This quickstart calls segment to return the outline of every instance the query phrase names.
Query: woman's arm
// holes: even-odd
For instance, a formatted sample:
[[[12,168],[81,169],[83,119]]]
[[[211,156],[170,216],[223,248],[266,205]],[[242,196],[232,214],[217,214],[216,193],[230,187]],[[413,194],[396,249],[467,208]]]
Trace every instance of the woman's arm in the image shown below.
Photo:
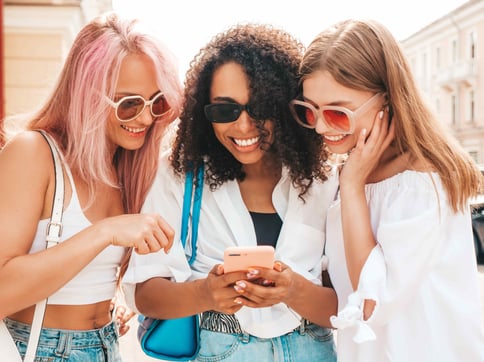
[[[124,215],[105,219],[96,223],[56,246],[28,255],[35,235],[39,220],[50,217],[54,187],[54,170],[50,148],[41,135],[36,132],[26,132],[10,142],[0,153],[0,229],[3,233],[0,237],[0,318],[32,305],[54,293],[71,279],[105,248],[113,243],[120,246],[138,246],[138,252],[144,253],[171,245],[169,241],[169,228],[158,215]]]
[[[238,295],[233,287],[234,283],[246,274],[242,272],[223,274],[223,267],[217,264],[211,271],[206,278],[184,282],[173,282],[167,279],[159,277],[151,278],[144,282],[137,284],[135,295],[136,307],[144,315],[160,319],[176,318],[201,313],[206,311],[213,310],[221,313],[232,314],[238,311],[242,306],[235,301]]]
[[[340,185],[341,213],[346,260],[348,271],[353,288],[357,288],[361,271],[371,251],[376,244],[371,227],[370,213],[365,192],[365,186],[370,176],[380,165],[382,155],[387,149],[393,139],[394,128],[393,124],[388,128],[387,118],[388,112],[381,111],[377,115],[370,135],[367,138],[367,130],[363,129],[358,138],[357,144],[346,161],[340,173]]]

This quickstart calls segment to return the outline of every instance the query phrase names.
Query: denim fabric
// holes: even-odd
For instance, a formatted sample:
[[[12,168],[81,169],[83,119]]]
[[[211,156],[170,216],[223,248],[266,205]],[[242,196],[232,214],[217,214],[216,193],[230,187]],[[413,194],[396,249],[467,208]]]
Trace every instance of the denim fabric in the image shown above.
[[[112,322],[107,325],[99,329],[83,331],[75,330],[65,330],[46,328],[42,329],[40,337],[35,362],[63,362],[67,361],[72,362],[121,362],[118,341],[118,335],[115,324]],[[24,357],[27,347],[30,330],[30,325],[7,319],[4,320],[15,342],[20,353]]]
[[[196,360],[203,362],[212,362],[216,361],[233,362],[259,361],[266,362],[272,361],[277,362],[336,362],[336,354],[332,330],[312,324],[302,330],[298,330],[279,337],[263,339],[245,334],[230,334],[222,333],[201,329],[200,340],[200,350]]]

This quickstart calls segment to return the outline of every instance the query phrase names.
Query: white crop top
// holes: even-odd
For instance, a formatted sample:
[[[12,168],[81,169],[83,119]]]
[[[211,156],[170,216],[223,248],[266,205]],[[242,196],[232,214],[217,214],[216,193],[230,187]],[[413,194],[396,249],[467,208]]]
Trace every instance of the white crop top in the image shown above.
[[[115,295],[117,279],[117,271],[125,252],[124,247],[108,246],[87,265],[72,279],[55,293],[48,297],[47,304],[68,305],[79,305],[95,303],[107,300],[111,300]],[[82,211],[73,179],[68,166],[64,163],[65,170],[69,178],[72,190],[72,195],[69,204],[63,212],[62,220],[63,228],[61,238],[61,242],[69,238],[92,224]],[[45,249],[46,235],[46,228],[50,219],[45,219],[39,221],[35,237],[29,253],[31,254]]]

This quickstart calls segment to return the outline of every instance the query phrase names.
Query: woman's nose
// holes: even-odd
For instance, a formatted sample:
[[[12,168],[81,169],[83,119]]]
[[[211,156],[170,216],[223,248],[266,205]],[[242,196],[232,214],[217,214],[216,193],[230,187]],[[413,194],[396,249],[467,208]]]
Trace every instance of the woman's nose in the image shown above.
[[[320,118],[318,118],[316,124],[315,131],[319,134],[323,134],[328,132],[331,131],[331,128],[327,126],[325,122]]]
[[[246,110],[243,110],[236,121],[238,126],[241,131],[246,131],[250,130],[253,126],[254,121],[252,117],[250,116]]]
[[[148,105],[141,113],[138,117],[139,120],[143,125],[148,126],[152,124],[154,120],[154,118],[152,114],[151,113],[150,108]]]

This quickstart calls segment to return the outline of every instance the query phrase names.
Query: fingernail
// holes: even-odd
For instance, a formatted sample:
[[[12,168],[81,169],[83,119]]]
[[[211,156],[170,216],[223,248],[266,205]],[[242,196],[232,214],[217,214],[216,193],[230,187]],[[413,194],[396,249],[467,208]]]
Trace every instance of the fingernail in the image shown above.
[[[247,272],[247,277],[250,278],[254,277],[255,276],[259,275],[260,271],[256,269],[249,269],[248,274]]]
[[[243,294],[245,290],[241,287],[237,285],[234,285],[234,288],[237,292],[242,294],[242,292]]]
[[[381,121],[382,118],[383,120],[384,112],[382,109],[379,113],[379,117]]]
[[[243,281],[237,281],[235,284],[240,287],[243,288],[244,288],[248,285]]]
[[[233,302],[237,304],[242,304],[242,300],[238,298],[235,298]]]

